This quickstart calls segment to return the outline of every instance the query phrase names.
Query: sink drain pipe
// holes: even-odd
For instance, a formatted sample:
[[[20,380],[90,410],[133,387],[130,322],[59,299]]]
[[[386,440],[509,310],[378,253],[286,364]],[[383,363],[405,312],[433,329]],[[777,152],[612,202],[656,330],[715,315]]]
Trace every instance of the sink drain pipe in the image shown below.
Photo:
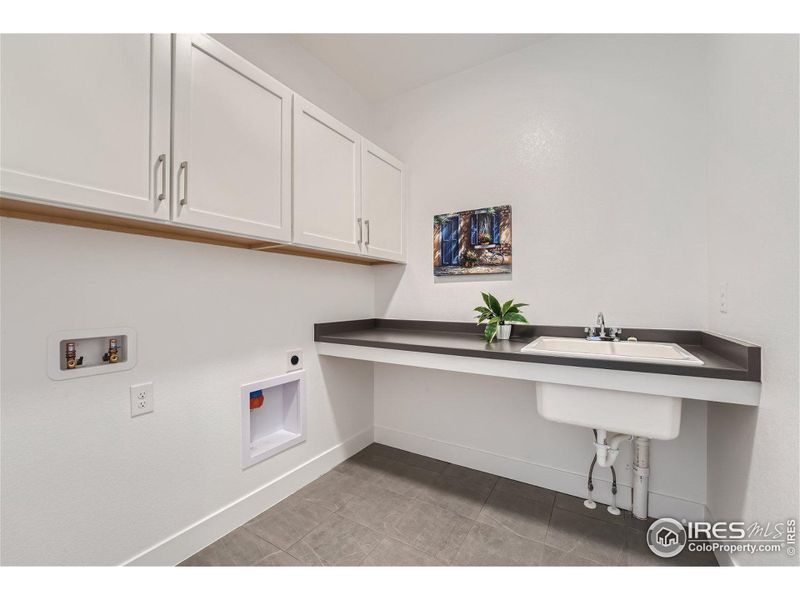
[[[613,434],[603,429],[593,429],[595,452],[589,471],[587,484],[588,490],[587,498],[584,504],[587,508],[592,509],[597,508],[592,496],[594,488],[592,476],[595,465],[610,468],[612,475],[612,496],[611,503],[607,509],[609,513],[616,516],[620,515],[620,511],[616,504],[617,484],[614,464],[619,454],[619,447],[623,442],[632,440],[632,436],[627,434]]]
[[[594,444],[596,449],[597,464],[602,467],[612,467],[616,460],[619,454],[619,446],[625,441],[630,441],[633,436],[626,434],[614,434],[609,436],[609,432],[602,429],[597,429],[595,435],[596,440]]]
[[[620,512],[616,505],[616,495],[617,491],[616,476],[613,466],[619,454],[619,446],[625,441],[634,439],[633,480],[631,492],[631,511],[634,517],[641,520],[648,518],[649,472],[649,455],[650,439],[645,437],[636,437],[626,434],[614,434],[602,429],[593,429],[594,437],[595,453],[589,471],[587,484],[588,490],[587,498],[583,505],[592,510],[597,507],[593,499],[593,473],[595,466],[608,467],[612,470],[612,499],[608,511],[612,514],[619,516]]]
[[[647,519],[648,513],[649,477],[649,453],[650,439],[643,437],[636,437],[634,443],[633,475],[632,498],[632,512],[634,517],[642,520]]]

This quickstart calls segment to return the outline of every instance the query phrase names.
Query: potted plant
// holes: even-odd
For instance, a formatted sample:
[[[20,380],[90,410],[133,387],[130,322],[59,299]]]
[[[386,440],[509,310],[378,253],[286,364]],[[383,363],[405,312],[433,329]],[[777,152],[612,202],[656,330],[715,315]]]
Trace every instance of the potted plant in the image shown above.
[[[510,338],[512,323],[528,323],[527,319],[520,312],[519,308],[529,304],[521,303],[514,304],[513,299],[502,304],[491,294],[481,292],[485,306],[479,306],[474,309],[477,313],[477,324],[486,323],[484,334],[487,342],[491,343],[495,337],[501,340],[506,340]]]

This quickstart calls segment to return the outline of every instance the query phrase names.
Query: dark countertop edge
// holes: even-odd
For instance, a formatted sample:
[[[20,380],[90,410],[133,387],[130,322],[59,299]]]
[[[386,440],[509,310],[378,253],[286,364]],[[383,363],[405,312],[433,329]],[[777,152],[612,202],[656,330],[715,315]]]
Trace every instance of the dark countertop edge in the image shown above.
[[[514,350],[498,348],[494,350],[460,348],[443,345],[428,345],[347,338],[348,333],[376,329],[433,333],[437,332],[474,337],[482,331],[475,323],[371,318],[346,321],[319,323],[314,326],[314,341],[369,347],[524,362],[628,371],[759,382],[761,373],[760,347],[749,343],[704,331],[636,328],[623,328],[623,338],[636,337],[641,341],[655,341],[676,343],[697,354],[703,354],[704,363],[715,355],[739,367],[734,369],[725,367],[676,365],[670,364],[626,362],[526,354]],[[540,336],[584,337],[583,327],[514,324],[511,341],[527,343]]]

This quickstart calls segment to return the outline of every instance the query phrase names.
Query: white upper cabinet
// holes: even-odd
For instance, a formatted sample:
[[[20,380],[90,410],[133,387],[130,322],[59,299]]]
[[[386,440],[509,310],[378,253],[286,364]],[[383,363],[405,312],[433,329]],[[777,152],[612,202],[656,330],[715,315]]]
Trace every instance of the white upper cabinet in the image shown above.
[[[176,222],[195,227],[278,241],[291,241],[291,90],[224,46],[204,35],[177,35],[175,39],[174,186],[173,217]]]
[[[290,244],[370,259],[403,262],[406,256],[404,189],[404,167],[399,161],[217,41],[205,35],[129,34],[90,35],[76,34],[3,34],[0,38],[1,79],[0,84],[0,197],[154,221],[168,221],[189,229],[230,234],[260,242]]]
[[[400,261],[405,260],[404,210],[403,165],[395,158],[370,142],[362,140],[362,210],[364,222],[364,250],[368,255],[389,260]]]
[[[167,185],[170,138],[170,35],[130,34],[96,35],[20,35],[4,34],[0,36],[1,72],[0,100],[3,143],[0,148],[0,193],[6,197],[37,200],[67,206],[168,221],[170,215]]]
[[[294,178],[294,242],[309,246],[341,252],[361,253],[362,229],[359,225],[361,217],[360,136],[325,112],[296,95],[294,99],[294,149],[293,156]]]

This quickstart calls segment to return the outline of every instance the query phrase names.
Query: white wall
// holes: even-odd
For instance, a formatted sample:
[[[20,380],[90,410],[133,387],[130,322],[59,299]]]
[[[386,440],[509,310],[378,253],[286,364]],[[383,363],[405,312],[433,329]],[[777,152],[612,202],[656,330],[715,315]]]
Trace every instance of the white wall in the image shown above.
[[[703,329],[706,313],[705,130],[703,39],[689,36],[555,36],[542,43],[400,96],[378,108],[377,121],[385,126],[385,142],[410,166],[409,261],[407,267],[382,267],[377,273],[376,314],[395,317],[468,321],[482,289],[530,303],[527,317],[538,324],[589,325],[601,309],[611,325]],[[500,455],[535,482],[561,485],[563,491],[580,492],[592,452],[590,432],[544,421],[536,415],[533,385],[422,371],[416,372],[376,366],[375,389],[376,439],[411,440],[417,435]],[[439,213],[509,203],[513,209],[513,276],[438,280],[432,276],[432,217]],[[687,501],[686,510],[705,503],[706,404],[687,402],[680,439],[653,446],[653,489],[665,503],[670,495]],[[629,482],[630,474],[621,469],[620,479]],[[516,459],[546,467],[534,468]]]
[[[708,323],[711,330],[743,338],[762,346],[762,400],[758,409],[712,404],[709,411],[708,457],[709,463],[708,504],[713,518],[775,523],[800,516],[798,504],[798,428],[798,326],[798,159],[798,36],[714,36],[709,46],[709,75],[710,128],[708,224],[709,230]],[[746,554],[734,557],[741,564],[798,563],[784,555]],[[719,290],[724,282],[728,287],[728,313],[719,313]]]
[[[316,357],[312,340],[314,322],[373,316],[375,279],[369,267],[4,219],[0,227],[2,250],[2,535],[2,564],[119,564],[157,546],[140,561],[162,563],[206,545],[264,502],[273,502],[342,456],[341,443],[354,437],[359,444],[372,436],[372,367],[366,364]],[[240,458],[240,385],[285,371],[285,351],[302,346],[307,370],[308,442],[242,472]],[[369,104],[350,86],[288,36],[219,36],[221,41],[344,122],[366,133],[371,117]],[[132,326],[139,335],[139,363],[133,371],[61,382],[46,378],[44,341],[52,331],[104,327]],[[154,381],[155,413],[131,419],[128,394],[130,384]],[[325,458],[303,466],[325,452]]]
[[[701,328],[705,322],[706,272],[704,105],[701,38],[675,36],[556,36],[523,50],[411,92],[380,106],[377,119],[385,127],[384,142],[408,163],[410,174],[409,267],[382,269],[377,292],[378,312],[389,316],[469,320],[483,289],[529,302],[528,316],[538,324],[590,324],[601,309],[612,325]],[[508,279],[438,280],[432,276],[432,217],[439,213],[509,203],[513,209],[513,277]]]
[[[372,426],[372,370],[370,364],[317,358],[312,340],[314,322],[369,316],[373,310],[373,275],[368,267],[2,218],[2,564],[119,564],[169,537]],[[303,347],[307,373],[308,441],[244,471],[240,459],[240,385],[285,371],[285,351]],[[46,377],[45,340],[52,331],[115,326],[133,327],[138,335],[138,365],[131,371],[56,382]],[[154,382],[155,412],[131,419],[129,385]]]

